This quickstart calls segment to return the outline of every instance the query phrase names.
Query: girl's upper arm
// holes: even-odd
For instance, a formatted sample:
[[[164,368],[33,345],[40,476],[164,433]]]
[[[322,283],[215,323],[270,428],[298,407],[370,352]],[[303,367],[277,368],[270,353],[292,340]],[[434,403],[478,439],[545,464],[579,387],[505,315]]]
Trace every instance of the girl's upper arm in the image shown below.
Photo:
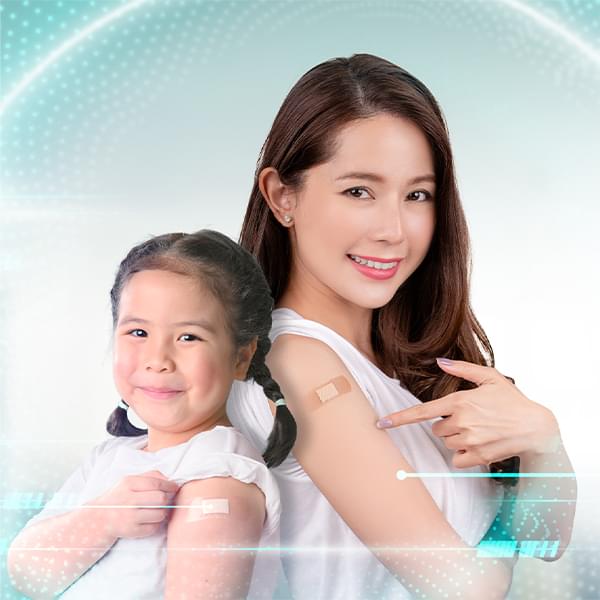
[[[247,549],[256,548],[259,544],[265,518],[265,496],[255,484],[244,483],[231,477],[210,477],[212,478],[190,481],[181,487],[174,501],[176,505],[168,525],[167,547],[168,553],[165,594],[165,598],[237,598],[246,597],[251,578],[255,552]]]
[[[315,339],[286,333],[276,339],[267,361],[274,378],[279,384],[298,425],[298,436],[293,452],[308,475],[355,534],[403,584],[416,587],[432,598],[459,590],[468,597],[493,597],[496,590],[501,598],[511,580],[505,567],[488,559],[482,562],[449,524],[424,485],[418,478],[396,479],[397,471],[415,472],[386,433],[375,426],[378,416],[337,354],[325,344]],[[445,588],[439,584],[448,581],[449,576],[455,581]],[[481,569],[487,569],[484,579]]]

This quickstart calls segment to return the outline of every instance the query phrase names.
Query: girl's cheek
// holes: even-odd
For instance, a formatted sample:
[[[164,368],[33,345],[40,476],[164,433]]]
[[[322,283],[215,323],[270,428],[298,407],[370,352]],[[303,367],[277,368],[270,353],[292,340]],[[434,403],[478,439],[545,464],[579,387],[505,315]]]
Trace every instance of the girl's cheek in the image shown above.
[[[217,384],[220,378],[219,374],[223,369],[223,367],[219,368],[217,361],[212,358],[214,357],[204,357],[201,359],[196,361],[191,367],[189,372],[194,381],[195,387],[202,393],[208,394]]]
[[[122,393],[126,390],[122,389],[129,387],[128,381],[130,376],[135,370],[137,362],[133,353],[125,348],[118,346],[116,346],[114,350],[113,359],[113,376],[118,389]]]

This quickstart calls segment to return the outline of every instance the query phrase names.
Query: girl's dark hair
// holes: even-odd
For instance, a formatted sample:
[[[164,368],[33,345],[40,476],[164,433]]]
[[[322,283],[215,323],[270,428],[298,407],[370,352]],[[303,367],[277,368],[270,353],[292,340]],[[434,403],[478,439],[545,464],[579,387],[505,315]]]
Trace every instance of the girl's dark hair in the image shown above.
[[[269,286],[255,258],[247,251],[223,234],[210,230],[202,230],[191,234],[173,233],[156,236],[132,248],[120,265],[110,294],[112,311],[113,329],[117,326],[120,300],[123,289],[131,277],[137,272],[157,269],[185,275],[201,281],[221,303],[226,315],[226,322],[236,351],[257,337],[257,348],[247,372],[246,379],[252,378],[262,386],[267,397],[274,401],[284,398],[278,384],[272,378],[264,359],[272,346],[269,337],[273,304]],[[292,450],[296,436],[296,423],[287,406],[281,405],[276,408],[274,424],[263,457],[268,467],[278,466]],[[117,436],[136,436],[145,434],[146,430],[134,427],[128,420],[125,408],[117,407],[110,416],[107,425],[108,433]]]
[[[270,285],[276,304],[287,287],[291,270],[291,247],[287,230],[274,218],[259,188],[258,176],[265,167],[275,167],[283,184],[298,189],[302,187],[304,171],[332,159],[337,135],[343,127],[353,121],[384,113],[410,120],[424,133],[432,151],[436,181],[436,225],[431,245],[423,262],[398,290],[390,302],[373,313],[371,336],[374,351],[384,368],[396,374],[402,382],[416,397],[425,402],[458,390],[474,388],[473,384],[442,372],[434,359],[441,356],[494,367],[494,354],[488,338],[472,311],[469,297],[470,253],[468,231],[457,187],[448,132],[440,107],[425,85],[401,67],[379,57],[367,54],[356,54],[348,58],[335,58],[317,65],[302,76],[284,100],[260,153],[250,198],[240,236],[240,244],[256,256]],[[491,472],[518,471],[519,459],[515,457],[489,465]],[[515,483],[508,478],[495,478],[506,484]]]

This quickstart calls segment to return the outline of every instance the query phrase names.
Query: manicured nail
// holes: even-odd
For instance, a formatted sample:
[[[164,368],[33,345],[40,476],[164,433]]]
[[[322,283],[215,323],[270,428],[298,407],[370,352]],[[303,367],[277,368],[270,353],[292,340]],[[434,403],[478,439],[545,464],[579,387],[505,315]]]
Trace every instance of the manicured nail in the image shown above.
[[[439,357],[435,360],[439,363],[438,364],[449,366],[450,366],[455,362],[450,359],[443,357]]]
[[[392,425],[392,421],[388,418],[381,418],[383,419],[378,420],[376,424],[377,428],[384,428],[389,427]]]

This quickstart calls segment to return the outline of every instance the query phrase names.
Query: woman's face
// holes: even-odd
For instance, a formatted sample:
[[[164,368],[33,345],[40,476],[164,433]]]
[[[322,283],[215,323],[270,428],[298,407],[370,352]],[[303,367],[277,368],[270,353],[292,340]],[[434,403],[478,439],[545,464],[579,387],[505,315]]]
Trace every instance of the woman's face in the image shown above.
[[[435,224],[434,196],[435,182],[432,154],[428,142],[419,128],[408,120],[387,114],[381,114],[371,118],[355,121],[343,128],[336,139],[336,151],[332,159],[307,171],[302,185],[297,193],[291,237],[296,275],[326,293],[333,293],[345,301],[366,308],[378,308],[389,302],[397,290],[415,270],[425,257],[431,241]]]
[[[113,372],[116,386],[121,396],[151,429],[174,433],[192,432],[201,424],[218,421],[224,414],[224,406],[233,380],[238,374],[235,367],[233,343],[226,328],[224,311],[212,293],[198,281],[186,276],[160,270],[146,270],[134,274],[124,287],[120,298],[119,319],[115,330]]]

